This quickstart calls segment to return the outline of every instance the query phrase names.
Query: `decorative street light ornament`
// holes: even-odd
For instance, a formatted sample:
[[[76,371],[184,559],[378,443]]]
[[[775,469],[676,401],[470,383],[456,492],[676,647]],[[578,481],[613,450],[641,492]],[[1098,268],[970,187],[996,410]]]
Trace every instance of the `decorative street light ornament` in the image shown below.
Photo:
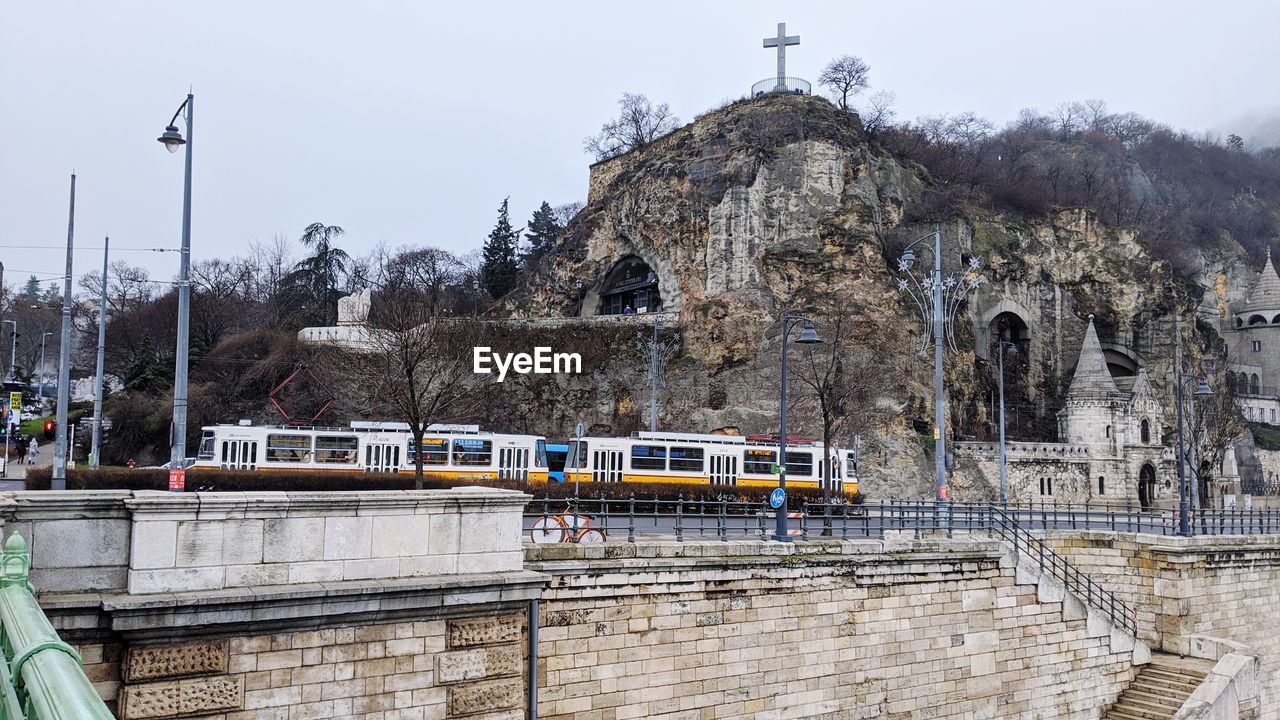
[[[924,330],[919,342],[917,352],[921,357],[926,354],[934,336],[934,310],[936,273],[932,271],[920,278],[910,272],[915,256],[909,249],[899,261],[898,270],[906,276],[898,280],[898,289],[914,301],[923,322]],[[954,331],[955,317],[968,294],[985,282],[985,277],[981,274],[982,264],[978,258],[970,258],[966,269],[959,273],[949,273],[941,279],[942,312],[946,343],[952,353],[958,353],[958,348]]]
[[[162,135],[157,140],[165,145],[169,152],[174,153],[187,142],[182,136],[175,125],[168,125]]]

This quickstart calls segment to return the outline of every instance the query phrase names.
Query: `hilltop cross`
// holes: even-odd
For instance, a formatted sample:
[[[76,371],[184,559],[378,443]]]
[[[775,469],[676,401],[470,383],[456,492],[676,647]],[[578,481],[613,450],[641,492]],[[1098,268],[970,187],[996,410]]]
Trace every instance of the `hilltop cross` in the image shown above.
[[[786,36],[785,23],[777,23],[777,37],[763,39],[763,48],[777,47],[777,86],[774,90],[785,90],[786,86],[785,57],[785,50],[786,46],[800,45],[800,36]]]

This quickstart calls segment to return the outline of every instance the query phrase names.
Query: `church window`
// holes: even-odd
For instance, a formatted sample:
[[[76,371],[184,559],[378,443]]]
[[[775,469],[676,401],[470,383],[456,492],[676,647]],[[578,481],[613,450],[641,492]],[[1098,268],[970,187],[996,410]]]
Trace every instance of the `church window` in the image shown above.
[[[1249,318],[1248,323],[1249,326],[1260,325],[1264,325],[1268,322],[1264,315],[1254,315]]]
[[[1255,374],[1250,375],[1249,390],[1250,394],[1256,395],[1260,394],[1259,376]]]
[[[1270,411],[1270,421],[1273,425],[1277,423],[1277,410],[1273,408]]]
[[[1259,340],[1253,340],[1251,343],[1251,348],[1253,352],[1261,352],[1262,348],[1262,342]]]
[[[1141,442],[1144,444],[1150,444],[1150,425],[1148,419],[1142,419],[1140,427]]]
[[[1112,434],[1112,429],[1110,425],[1108,425],[1105,429],[1105,435],[1107,438],[1111,438]]]
[[[1098,491],[1099,495],[1105,494],[1105,481],[1103,476],[1099,476],[1098,481]]]

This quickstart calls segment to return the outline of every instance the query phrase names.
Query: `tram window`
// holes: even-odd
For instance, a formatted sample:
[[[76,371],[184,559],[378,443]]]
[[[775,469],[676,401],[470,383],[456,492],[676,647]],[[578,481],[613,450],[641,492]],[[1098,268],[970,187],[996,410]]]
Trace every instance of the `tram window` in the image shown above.
[[[772,474],[771,466],[776,462],[776,452],[771,450],[761,450],[749,449],[745,451],[744,466],[744,473],[749,474]]]
[[[813,454],[808,452],[796,452],[788,451],[786,456],[787,462],[787,477],[809,477],[813,476]]]
[[[424,437],[421,444],[423,455],[423,465],[448,465],[448,440],[441,438],[428,438]],[[418,451],[418,444],[411,442],[409,444],[408,457],[411,459],[415,458]]]
[[[681,471],[702,473],[704,465],[704,449],[700,447],[688,447],[672,446],[670,450],[670,470],[675,471]]]
[[[268,434],[266,444],[266,461],[271,462],[305,462],[311,449],[311,436],[302,434]]]
[[[454,439],[452,444],[453,460],[453,465],[470,466],[486,466],[492,464],[492,441],[472,439]]]
[[[358,439],[355,435],[349,436],[317,436],[315,443],[315,462],[320,463],[335,463],[348,464],[355,463],[357,458]]]
[[[201,460],[210,460],[214,459],[215,453],[215,439],[213,431],[204,431],[201,439],[197,458]]]
[[[547,449],[546,446],[547,444],[545,439],[538,439],[536,443],[534,466],[538,468],[544,468],[548,467]]]
[[[587,467],[588,449],[588,443],[585,441],[578,441],[570,441],[565,461],[565,468],[574,470]]]
[[[631,468],[637,470],[666,470],[666,446],[634,445],[631,449]]]
[[[221,443],[221,458],[222,462],[227,462],[229,459],[229,444],[226,440]]]

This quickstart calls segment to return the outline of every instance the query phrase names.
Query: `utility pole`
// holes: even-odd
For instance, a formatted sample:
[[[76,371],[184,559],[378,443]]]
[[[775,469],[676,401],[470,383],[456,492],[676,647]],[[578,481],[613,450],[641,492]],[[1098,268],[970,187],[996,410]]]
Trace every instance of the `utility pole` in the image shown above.
[[[657,432],[658,427],[657,418],[658,372],[659,353],[658,334],[661,327],[660,318],[655,315],[653,326],[653,332],[650,347],[650,383],[651,389],[649,427],[650,432]]]
[[[933,310],[934,350],[935,430],[935,499],[941,501],[950,495],[946,490],[946,478],[945,455],[946,450],[945,429],[946,431],[943,364],[943,343],[944,327],[942,277],[941,239],[940,226],[935,223],[934,234],[934,243]]]
[[[70,374],[71,316],[72,291],[71,286],[73,253],[75,188],[76,174],[71,174],[69,212],[61,330],[58,391],[57,402],[55,446],[51,482],[51,490],[65,490],[67,486],[66,477],[66,468],[69,451],[68,440],[68,417]]]
[[[109,248],[109,236],[104,241],[104,248],[102,282],[98,323],[98,339],[95,384],[95,408],[92,437],[90,467],[97,469],[100,465],[100,451],[102,431],[104,382],[105,342],[107,311],[108,262]]]

